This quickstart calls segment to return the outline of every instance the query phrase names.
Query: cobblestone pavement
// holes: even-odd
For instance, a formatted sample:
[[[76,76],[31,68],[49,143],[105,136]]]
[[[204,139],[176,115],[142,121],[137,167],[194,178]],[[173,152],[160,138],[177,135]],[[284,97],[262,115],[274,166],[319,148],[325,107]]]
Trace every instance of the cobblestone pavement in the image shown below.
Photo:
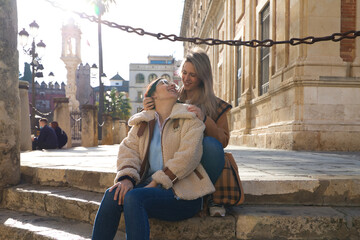
[[[225,150],[232,153],[238,164],[240,175],[243,180],[282,180],[295,179],[299,180],[304,179],[336,178],[347,177],[360,178],[360,152],[319,152],[293,151],[253,148],[234,146],[228,146]],[[67,168],[87,170],[92,171],[115,172],[117,155],[119,145],[99,145],[101,146],[88,148],[78,147],[67,149],[36,151],[21,152],[21,165],[36,167],[41,167],[58,168],[62,169]]]

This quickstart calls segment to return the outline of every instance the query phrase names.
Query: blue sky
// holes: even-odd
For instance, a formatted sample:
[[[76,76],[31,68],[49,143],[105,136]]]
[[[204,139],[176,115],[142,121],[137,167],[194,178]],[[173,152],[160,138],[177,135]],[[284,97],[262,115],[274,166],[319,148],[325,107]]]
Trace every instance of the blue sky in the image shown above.
[[[64,63],[60,60],[61,50],[61,27],[70,17],[74,18],[76,23],[80,26],[82,33],[82,62],[92,64],[98,62],[97,24],[81,18],[69,12],[65,12],[55,8],[50,4],[44,0],[17,0],[18,10],[18,26],[19,32],[23,27],[29,32],[29,25],[34,19],[40,26],[36,42],[42,39],[47,46],[43,57],[44,73],[45,78],[40,80],[49,81],[46,77],[50,71],[55,73],[55,81],[61,82],[66,80],[66,71]],[[157,39],[149,36],[142,36],[103,26],[103,47],[104,71],[108,77],[112,77],[118,72],[124,79],[128,80],[129,76],[129,63],[147,63],[147,55],[172,55],[177,59],[182,59],[183,53],[183,43]],[[149,32],[171,34],[179,35],[182,17],[184,0],[117,0],[117,5],[111,5],[110,11],[103,16],[103,19],[123,25],[141,28]],[[92,7],[87,4],[85,0],[52,0],[68,8],[89,14],[94,15]],[[19,64],[20,72],[23,73],[24,61],[29,62],[29,58],[23,52],[19,45]]]

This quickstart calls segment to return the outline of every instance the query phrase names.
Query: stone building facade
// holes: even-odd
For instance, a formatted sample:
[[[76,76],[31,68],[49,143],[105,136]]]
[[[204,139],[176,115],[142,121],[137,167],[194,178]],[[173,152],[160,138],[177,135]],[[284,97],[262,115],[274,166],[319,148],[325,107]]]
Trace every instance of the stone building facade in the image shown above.
[[[360,37],[339,42],[325,41],[311,45],[303,44],[294,46],[283,44],[267,48],[256,48],[221,45],[213,46],[201,46],[207,51],[212,63],[215,83],[214,88],[217,95],[233,105],[228,118],[231,131],[230,144],[255,147],[300,150],[334,150],[347,151],[360,150]],[[360,2],[356,0],[323,0],[319,1],[307,0],[185,0],[180,36],[187,37],[214,38],[224,40],[257,40],[271,39],[280,41],[311,36],[326,36],[336,33],[360,29]],[[189,43],[184,43],[184,53],[194,46]]]
[[[131,63],[130,66],[129,92],[129,96],[132,109],[130,114],[132,115],[140,111],[143,107],[143,103],[142,103],[146,89],[146,88],[151,81],[159,77],[162,77],[174,82],[179,85],[181,81],[177,71],[180,66],[181,62],[174,59],[172,55],[166,56],[161,56],[150,55],[148,58],[148,63]]]

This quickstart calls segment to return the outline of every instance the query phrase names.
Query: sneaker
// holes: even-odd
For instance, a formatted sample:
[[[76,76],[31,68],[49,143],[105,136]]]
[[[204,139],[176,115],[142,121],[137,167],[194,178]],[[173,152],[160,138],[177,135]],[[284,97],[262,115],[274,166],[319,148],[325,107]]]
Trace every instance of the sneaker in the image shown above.
[[[212,195],[210,195],[208,199],[208,203],[209,213],[211,217],[225,217],[226,214],[226,210],[224,206],[223,205],[219,205],[214,203],[212,197]]]
[[[219,205],[215,206],[209,206],[209,212],[211,217],[225,217],[226,213],[226,209],[222,205]]]

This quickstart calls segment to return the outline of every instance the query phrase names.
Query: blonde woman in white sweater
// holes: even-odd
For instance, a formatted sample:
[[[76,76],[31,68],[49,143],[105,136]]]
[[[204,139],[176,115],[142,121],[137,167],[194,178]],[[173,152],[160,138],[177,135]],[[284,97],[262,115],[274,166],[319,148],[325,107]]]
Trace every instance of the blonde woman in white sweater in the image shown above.
[[[175,86],[164,79],[160,78],[150,83],[145,96],[154,98],[155,109],[141,112],[136,114],[129,120],[129,124],[132,128],[127,136],[120,145],[117,163],[117,174],[113,186],[107,190],[99,208],[95,221],[93,232],[93,239],[114,239],[121,215],[124,212],[127,239],[149,239],[150,231],[148,219],[153,218],[170,221],[177,221],[193,217],[202,207],[202,197],[215,191],[211,181],[201,164],[203,132],[205,127],[203,122],[197,118],[195,114],[187,110],[187,105],[176,103],[178,96]]]

